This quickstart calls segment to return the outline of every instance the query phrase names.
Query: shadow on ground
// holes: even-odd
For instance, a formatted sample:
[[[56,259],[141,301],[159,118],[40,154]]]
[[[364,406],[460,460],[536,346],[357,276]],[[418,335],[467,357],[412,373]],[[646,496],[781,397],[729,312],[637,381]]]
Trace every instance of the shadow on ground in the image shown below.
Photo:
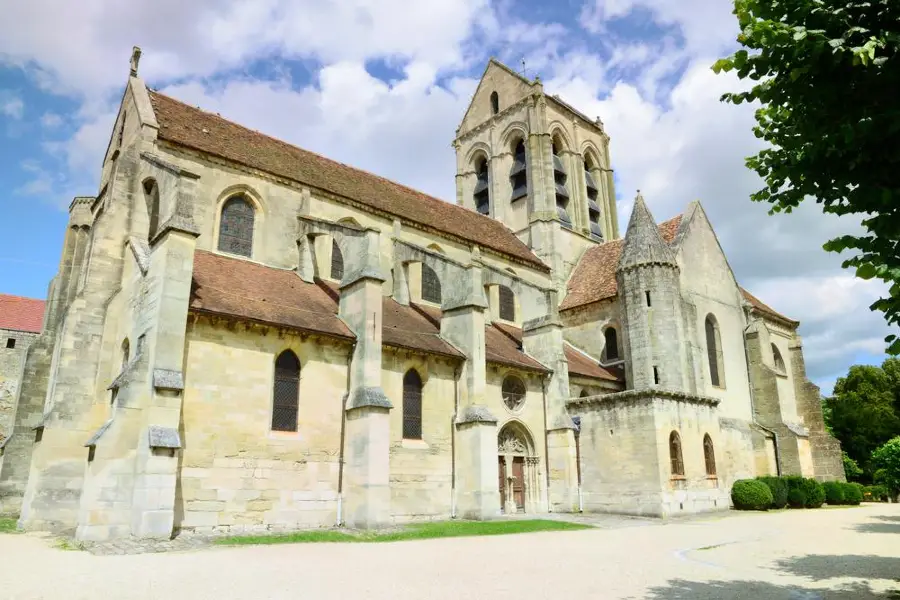
[[[816,583],[838,578],[850,578],[868,580],[889,580],[898,582],[897,589],[886,592],[877,592],[866,582],[841,583],[825,589],[811,588],[801,585],[780,585],[768,582],[749,580],[697,582],[680,579],[671,580],[666,586],[652,588],[642,597],[652,600],[683,600],[694,599],[737,600],[741,599],[754,600],[762,599],[785,600],[862,600],[870,599],[889,600],[900,600],[900,558],[866,555],[810,555],[776,561],[774,571],[803,578]]]
[[[900,517],[894,516],[875,516],[870,521],[855,525],[854,528],[857,531],[867,533],[900,533]]]

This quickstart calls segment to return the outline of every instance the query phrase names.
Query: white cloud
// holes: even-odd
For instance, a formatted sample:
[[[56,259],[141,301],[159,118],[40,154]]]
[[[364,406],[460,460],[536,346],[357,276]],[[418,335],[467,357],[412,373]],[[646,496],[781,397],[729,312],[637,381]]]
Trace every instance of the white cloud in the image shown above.
[[[23,118],[25,105],[21,98],[7,93],[0,93],[0,114],[14,120],[19,120]]]
[[[55,129],[59,127],[64,123],[63,118],[59,115],[55,113],[51,112],[47,112],[42,115],[40,121],[42,126],[46,129]]]

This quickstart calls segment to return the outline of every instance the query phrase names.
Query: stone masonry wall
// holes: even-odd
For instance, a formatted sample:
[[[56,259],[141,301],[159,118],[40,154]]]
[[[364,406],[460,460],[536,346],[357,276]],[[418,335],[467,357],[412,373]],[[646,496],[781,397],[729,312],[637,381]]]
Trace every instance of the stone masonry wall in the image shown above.
[[[35,333],[0,329],[0,444],[12,432],[16,395],[20,382],[25,355],[28,348],[39,335]],[[15,348],[9,348],[7,346],[10,339],[14,340]]]

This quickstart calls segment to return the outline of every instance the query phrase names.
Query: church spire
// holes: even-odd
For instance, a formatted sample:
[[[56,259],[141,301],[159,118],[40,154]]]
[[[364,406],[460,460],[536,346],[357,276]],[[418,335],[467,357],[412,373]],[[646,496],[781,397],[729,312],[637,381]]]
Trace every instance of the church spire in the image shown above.
[[[621,271],[643,265],[656,264],[677,265],[674,256],[660,233],[657,225],[645,203],[643,196],[638,189],[633,209],[624,239],[624,245],[617,269]]]

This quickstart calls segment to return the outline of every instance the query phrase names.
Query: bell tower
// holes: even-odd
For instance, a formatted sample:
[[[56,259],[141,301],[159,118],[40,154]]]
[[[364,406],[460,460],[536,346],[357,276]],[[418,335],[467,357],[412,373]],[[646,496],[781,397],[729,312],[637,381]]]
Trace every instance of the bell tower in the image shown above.
[[[599,119],[590,119],[557,97],[545,94],[540,78],[529,79],[491,58],[453,141],[457,159],[456,187],[458,204],[504,223],[552,269],[554,285],[562,292],[573,268],[588,246],[619,238],[612,171],[609,167],[609,139]]]

